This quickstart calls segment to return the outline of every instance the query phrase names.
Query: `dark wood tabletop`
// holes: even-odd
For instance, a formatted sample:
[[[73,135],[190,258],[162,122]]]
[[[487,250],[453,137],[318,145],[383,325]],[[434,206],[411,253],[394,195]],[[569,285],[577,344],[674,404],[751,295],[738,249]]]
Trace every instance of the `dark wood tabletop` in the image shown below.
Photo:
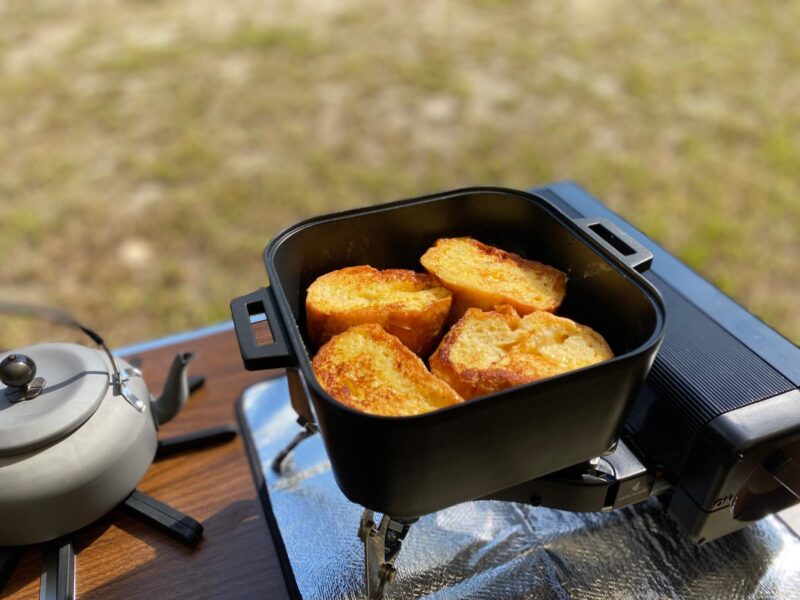
[[[190,550],[118,509],[77,533],[75,547],[77,555],[76,590],[78,600],[127,599],[267,598],[281,600],[288,596],[273,543],[259,502],[242,441],[238,439],[224,445],[166,458],[153,464],[137,488],[201,521],[205,527],[204,539],[196,549]],[[233,330],[228,330],[136,353],[141,360],[141,368],[151,390],[159,391],[175,352],[194,351],[198,353],[189,373],[206,375],[206,385],[191,397],[185,409],[158,433],[161,438],[236,421],[235,404],[244,388],[253,382],[277,375],[281,371],[249,373],[243,369]],[[38,547],[27,550],[1,597],[17,600],[38,599],[42,552]]]

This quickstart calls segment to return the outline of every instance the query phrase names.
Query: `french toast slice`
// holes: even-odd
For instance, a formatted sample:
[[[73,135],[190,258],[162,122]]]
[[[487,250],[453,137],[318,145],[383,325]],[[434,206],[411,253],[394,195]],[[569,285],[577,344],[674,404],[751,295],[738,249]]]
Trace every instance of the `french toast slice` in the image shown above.
[[[601,335],[589,327],[544,311],[537,311],[521,317],[511,306],[501,305],[495,310],[486,312],[471,307],[445,336],[430,360],[431,372],[446,382],[466,400],[514,386],[532,382],[604,361],[613,357],[613,352]]]
[[[523,315],[539,310],[554,312],[562,302],[566,293],[567,274],[555,268],[485,244],[469,237],[438,239],[433,246],[426,251],[420,260],[424,268],[438,279],[454,295],[450,316],[451,323],[459,319],[468,308],[473,307],[488,310],[502,304],[510,305]]]
[[[439,339],[450,309],[452,298],[450,292],[428,274],[401,269],[378,270],[369,266],[353,266],[330,272],[316,279],[308,289],[306,299],[307,329],[310,341],[318,348],[332,337],[356,325],[371,323],[379,324],[389,333],[396,336],[417,355],[426,356],[432,351]]]
[[[334,336],[321,348],[312,361],[313,370],[322,388],[338,401],[352,408],[372,414],[390,416],[407,416],[416,415],[459,403],[464,401],[449,385],[429,372],[420,358],[412,352],[396,337],[386,332],[379,324],[365,324],[353,327],[342,333]]]

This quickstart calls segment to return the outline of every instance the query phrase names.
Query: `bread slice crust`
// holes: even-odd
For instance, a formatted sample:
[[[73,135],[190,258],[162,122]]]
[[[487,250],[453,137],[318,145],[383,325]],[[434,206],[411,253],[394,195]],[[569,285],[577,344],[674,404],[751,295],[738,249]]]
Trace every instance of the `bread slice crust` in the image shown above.
[[[427,356],[439,340],[451,306],[452,295],[430,275],[403,269],[378,270],[370,266],[363,265],[343,268],[323,275],[315,280],[308,289],[306,297],[306,315],[309,340],[316,347],[320,347],[333,336],[357,325],[371,323],[378,324],[391,334],[397,337],[414,352],[421,356]]]
[[[367,413],[386,416],[413,416],[463,402],[462,398],[447,384],[430,373],[423,362],[396,337],[386,332],[381,326],[374,324],[366,324],[353,327],[342,333],[334,336],[322,347],[311,363],[317,380],[324,390],[342,404]]]
[[[438,239],[432,247],[427,250],[420,260],[423,267],[454,295],[449,322],[457,321],[469,307],[473,307],[488,311],[501,304],[511,305],[522,316],[538,310],[553,312],[558,309],[566,293],[567,275],[561,271],[550,266],[486,244],[468,237]]]
[[[613,352],[601,335],[589,327],[544,311],[537,311],[521,317],[510,305],[500,305],[494,312],[470,308],[445,336],[430,360],[431,372],[446,382],[464,398],[469,399],[564,373],[613,358]]]

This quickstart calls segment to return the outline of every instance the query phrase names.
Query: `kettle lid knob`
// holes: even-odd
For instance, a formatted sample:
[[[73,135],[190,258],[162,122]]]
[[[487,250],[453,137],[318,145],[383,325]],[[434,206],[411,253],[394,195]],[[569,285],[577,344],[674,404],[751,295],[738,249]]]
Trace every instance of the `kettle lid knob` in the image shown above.
[[[29,356],[22,354],[15,354],[13,353],[6,356],[0,363],[0,381],[8,387],[19,388],[26,388],[35,377],[37,368],[35,363]]]

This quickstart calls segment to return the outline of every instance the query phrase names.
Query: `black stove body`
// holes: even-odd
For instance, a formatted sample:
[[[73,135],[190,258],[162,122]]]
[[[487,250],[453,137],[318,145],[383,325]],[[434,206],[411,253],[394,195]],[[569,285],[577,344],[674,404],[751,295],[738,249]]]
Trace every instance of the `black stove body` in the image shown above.
[[[575,184],[559,183],[534,189],[573,217],[602,218],[611,221],[654,253],[653,266],[646,276],[663,294],[667,310],[666,336],[645,384],[627,419],[625,436],[615,452],[591,465],[579,466],[498,494],[493,498],[525,500],[567,510],[608,510],[659,494],[673,517],[700,544],[740,529],[752,521],[800,502],[800,349],[777,333]],[[625,240],[607,240],[624,248]]]

